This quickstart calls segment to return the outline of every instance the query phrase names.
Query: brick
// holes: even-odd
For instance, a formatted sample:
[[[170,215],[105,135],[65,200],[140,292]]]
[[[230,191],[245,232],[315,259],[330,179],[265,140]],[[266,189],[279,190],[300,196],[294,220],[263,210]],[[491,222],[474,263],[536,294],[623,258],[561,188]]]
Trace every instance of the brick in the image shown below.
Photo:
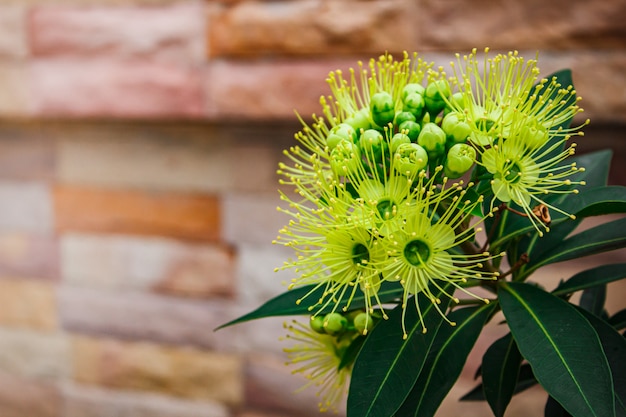
[[[241,359],[236,356],[188,348],[174,348],[148,343],[131,343],[108,339],[99,339],[83,337],[76,337],[72,340],[74,363],[74,379],[79,382],[107,387],[161,393],[191,399],[215,401],[233,406],[241,403],[243,391]]]
[[[18,233],[0,233],[0,276],[9,277],[23,277],[56,281],[59,276],[59,249],[57,239],[53,236]]]
[[[217,301],[207,301],[201,302],[158,295],[127,291],[123,292],[107,291],[63,285],[58,290],[59,312],[63,328],[71,332],[114,337],[131,340],[142,340],[181,345],[188,345],[221,350],[231,349],[234,344],[241,340],[242,329],[227,329],[217,333],[212,330],[238,315],[229,304]]]
[[[4,417],[23,417],[27,416],[46,417],[61,417],[62,414],[63,400],[57,387],[51,384],[19,377],[0,372],[0,414]]]
[[[50,233],[52,229],[53,217],[51,199],[49,188],[44,184],[34,181],[0,181],[0,200],[2,203],[0,206],[0,231],[5,232],[27,232],[44,235]]]
[[[204,60],[204,48],[205,19],[201,2],[179,2],[169,5],[105,7],[75,7],[69,6],[35,7],[29,15],[30,43],[34,57],[71,56],[78,56],[82,59],[105,56],[120,57],[148,57],[175,62],[200,63]]]
[[[203,401],[189,401],[161,395],[146,393],[104,389],[75,384],[65,384],[63,388],[63,395],[65,403],[64,412],[64,417],[228,417],[229,413],[225,407],[215,402]]]
[[[108,60],[101,58],[90,60],[75,58],[61,58],[36,60],[31,63],[29,72],[31,87],[33,112],[39,117],[101,117],[126,118],[197,118],[204,114],[205,100],[201,73],[199,69],[189,66],[155,62],[142,59],[120,61]]]
[[[414,24],[414,14],[418,13],[414,2],[403,0],[346,1],[340,0],[321,2],[314,0],[301,0],[286,2],[242,2],[212,11],[209,27],[209,56],[303,55],[378,54],[386,52],[401,52],[412,47],[418,26]]]
[[[0,370],[8,374],[43,381],[57,381],[70,376],[70,345],[66,337],[61,334],[45,334],[32,331],[0,328]]]
[[[223,214],[222,229],[223,238],[227,241],[232,242],[262,245],[270,245],[277,235],[279,230],[289,221],[288,216],[277,211],[277,207],[281,205],[280,194],[276,191],[269,193],[229,193],[222,198],[222,210]]]
[[[295,111],[307,118],[313,113],[321,114],[319,100],[321,95],[326,95],[330,92],[325,80],[330,71],[339,68],[347,69],[356,65],[354,61],[337,62],[319,61],[213,61],[208,68],[205,77],[210,98],[208,112],[209,116],[215,119],[236,121],[246,118],[257,120],[265,119],[284,120],[295,120]]]
[[[26,57],[28,49],[26,39],[25,20],[25,9],[19,5],[4,4],[0,6],[0,28],[2,28],[2,37],[0,37],[0,57],[13,59]]]
[[[34,124],[3,121],[0,131],[0,178],[15,180],[36,180],[51,181],[55,179],[55,161],[56,157],[55,142],[50,136],[50,132]],[[28,84],[20,81],[24,85]]]
[[[58,317],[56,299],[54,290],[51,285],[29,280],[12,280],[0,279],[0,288],[0,324],[4,326],[22,328],[28,328],[48,332],[58,329]]]
[[[56,219],[56,230],[61,231],[77,231],[167,236],[209,241],[213,241],[219,239],[219,203],[217,197],[211,195],[156,192],[149,192],[137,190],[123,190],[101,189],[64,185],[56,185],[53,190]]]
[[[105,236],[74,234],[66,234],[62,239],[61,248],[63,269],[62,280],[71,285],[119,290],[154,291],[173,295],[203,298],[214,296],[233,296],[234,290],[233,252],[223,246],[186,244],[164,238],[138,238],[126,236]]]
[[[287,270],[275,272],[274,269],[281,266],[288,258],[293,256],[293,251],[270,245],[262,246],[243,244],[238,247],[237,270],[238,301],[243,305],[259,305],[282,292],[287,291],[287,285],[295,273],[291,270]]]
[[[25,64],[14,61],[0,61],[0,116],[7,117],[23,117],[32,114],[32,108],[28,86],[27,67]]]

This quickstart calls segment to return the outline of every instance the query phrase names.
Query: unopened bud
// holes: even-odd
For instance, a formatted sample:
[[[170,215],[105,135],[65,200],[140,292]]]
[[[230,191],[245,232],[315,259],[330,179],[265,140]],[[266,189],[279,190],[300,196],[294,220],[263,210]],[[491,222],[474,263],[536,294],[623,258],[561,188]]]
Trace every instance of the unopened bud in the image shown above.
[[[324,323],[324,318],[320,316],[315,316],[310,318],[310,325],[311,329],[317,333],[321,334],[325,334],[326,332],[323,325]]]
[[[440,155],[445,151],[446,136],[445,132],[437,125],[429,122],[423,125],[422,129],[416,142],[425,149],[429,155],[435,156]]]
[[[341,176],[353,174],[357,172],[360,166],[360,152],[358,147],[352,142],[347,140],[343,140],[331,151],[330,158],[331,169],[338,175]]]
[[[425,102],[424,98],[421,94],[415,93],[410,93],[403,101],[403,110],[412,113],[418,119],[423,116],[425,106]]]
[[[418,122],[406,121],[399,125],[399,129],[400,133],[404,133],[409,137],[412,142],[416,142],[418,137],[421,130],[421,126]]]
[[[396,133],[392,138],[390,142],[390,149],[392,153],[395,153],[398,148],[401,144],[408,144],[412,143],[408,135],[401,133]]]
[[[476,152],[474,148],[467,144],[459,143],[451,147],[447,154],[445,163],[444,164],[444,175],[450,178],[456,178],[460,177],[468,171],[472,167],[476,160]]]
[[[428,155],[425,149],[420,145],[413,143],[402,143],[397,149],[394,156],[395,170],[404,175],[413,176],[415,175],[420,171],[427,167],[428,159]]]
[[[429,113],[435,115],[445,108],[446,104],[444,98],[448,98],[451,94],[450,86],[445,79],[439,79],[429,83],[425,91],[424,99],[426,107]]]
[[[348,320],[339,313],[329,313],[324,317],[323,321],[323,325],[324,329],[328,334],[333,335],[337,335],[343,332],[347,328],[348,324]]]
[[[385,126],[393,121],[395,115],[395,111],[393,97],[388,92],[380,92],[372,95],[370,102],[370,109],[372,118],[375,124],[381,127]]]
[[[374,324],[373,318],[366,313],[361,311],[354,319],[354,326],[357,331],[362,334],[365,334],[373,328]]]
[[[447,141],[451,144],[461,143],[465,143],[471,132],[470,126],[464,121],[459,113],[452,112],[447,114],[444,118],[442,122],[441,128],[446,134]]]

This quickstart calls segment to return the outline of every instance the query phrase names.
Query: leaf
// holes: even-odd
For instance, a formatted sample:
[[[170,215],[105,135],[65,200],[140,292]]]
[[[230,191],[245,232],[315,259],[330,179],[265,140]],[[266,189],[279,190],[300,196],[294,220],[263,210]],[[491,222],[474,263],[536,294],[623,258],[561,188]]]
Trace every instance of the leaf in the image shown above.
[[[604,265],[580,272],[576,274],[566,281],[557,286],[557,288],[551,292],[559,296],[570,294],[574,292],[599,285],[601,285],[616,281],[626,277],[626,263],[620,263],[618,264],[614,264]]]
[[[521,353],[529,362],[538,381],[563,407],[575,417],[606,416],[614,416],[613,383],[608,363],[597,334],[589,323],[575,307],[561,299],[535,286],[525,283],[503,282],[498,293],[503,312]]]
[[[626,246],[626,217],[617,220],[605,223],[577,234],[566,239],[558,246],[544,254],[540,255],[538,259],[532,259],[523,273],[519,275],[517,279],[521,280],[532,273],[535,270],[545,265],[582,257],[621,248]]]
[[[606,284],[592,287],[586,289],[582,292],[580,302],[579,304],[581,308],[597,316],[599,316],[603,313],[604,309],[604,305],[606,298],[607,289]]]
[[[310,305],[316,303],[322,296],[324,289],[322,286],[316,290],[314,285],[310,285],[293,289],[283,293],[269,300],[253,311],[226,323],[216,328],[216,330],[244,322],[267,317],[299,315],[310,315],[318,310],[311,309]],[[383,282],[378,293],[380,299],[382,303],[391,301],[402,295],[403,291],[402,287],[396,283],[388,282]],[[350,309],[357,309],[365,307],[365,296],[360,292],[351,300]],[[320,311],[320,313],[328,313],[335,306],[334,305]],[[312,303],[303,302],[298,305],[298,300],[302,299],[306,296],[305,300],[310,299]],[[346,301],[342,301],[338,306],[339,311],[346,305]]]
[[[487,319],[496,305],[492,303],[484,306],[459,309],[449,314],[447,318],[456,323],[456,326],[448,326],[444,325],[440,327],[425,364],[412,390],[405,402],[395,415],[397,417],[422,417],[433,416],[441,403],[460,375],[467,358]]]
[[[620,330],[626,328],[626,309],[623,309],[611,316],[609,320],[609,324],[613,326],[616,330]]]
[[[353,340],[347,348],[342,357],[339,365],[338,370],[342,369],[353,364],[365,341],[366,336],[358,336]]]
[[[354,365],[347,403],[347,417],[372,417],[391,416],[401,405],[412,388],[420,372],[443,319],[433,304],[424,294],[420,292],[417,296],[417,302],[421,308],[424,324],[428,331],[423,333],[417,310],[411,306],[412,299],[408,300],[405,312],[399,304],[389,315],[389,319],[380,321],[367,337]],[[439,306],[444,312],[451,299],[447,297],[443,297]],[[407,338],[403,341],[402,322],[403,317],[407,330]]]
[[[515,391],[518,379],[522,357],[513,338],[511,333],[508,334],[494,342],[487,350],[483,356],[482,361],[482,374],[484,394],[493,412],[496,417],[502,417]]]
[[[626,372],[623,365],[626,364],[626,339],[619,334],[616,330],[603,320],[587,311],[579,308],[582,315],[588,320],[595,330],[599,337],[610,367],[612,372],[613,381],[615,396],[615,408],[617,417],[626,417]]]
[[[544,417],[572,417],[570,413],[568,413],[553,397],[549,396],[548,397],[544,410]]]
[[[525,363],[520,366],[518,379],[513,395],[515,395],[537,384],[537,380],[536,380],[529,364]],[[485,401],[484,388],[482,383],[460,398],[461,401]]]

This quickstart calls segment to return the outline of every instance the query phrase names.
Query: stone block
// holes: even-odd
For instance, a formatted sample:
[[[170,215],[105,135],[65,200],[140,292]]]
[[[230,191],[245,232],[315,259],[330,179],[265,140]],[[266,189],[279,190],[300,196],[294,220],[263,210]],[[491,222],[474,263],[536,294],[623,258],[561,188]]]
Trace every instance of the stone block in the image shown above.
[[[104,4],[90,8],[70,6],[40,6],[32,9],[29,18],[30,44],[34,57],[77,56],[84,58],[108,56],[115,58],[122,57],[149,57],[174,62],[199,63],[204,61],[204,37],[206,21],[202,2],[175,2],[170,5],[134,6],[130,5],[114,7]]]
[[[0,328],[0,370],[5,373],[21,377],[44,381],[57,381],[71,376],[70,357],[70,343],[64,334],[45,334],[32,331]]]
[[[6,117],[23,117],[32,114],[32,108],[28,84],[26,65],[17,61],[0,61],[0,116]]]
[[[401,52],[412,47],[416,32],[420,27],[414,23],[414,16],[419,10],[414,2],[403,0],[347,1],[343,0],[334,0],[321,2],[316,0],[300,0],[285,2],[257,2],[253,1],[236,3],[229,7],[216,8],[210,15],[209,34],[209,55],[214,56],[303,55],[378,54],[386,52]]]
[[[0,414],[4,417],[23,417],[27,416],[40,417],[62,417],[63,401],[58,389],[55,385],[7,374],[0,371]]]
[[[34,180],[53,181],[55,177],[55,166],[56,152],[54,139],[50,137],[50,132],[36,124],[3,121],[0,131],[0,178],[15,180]],[[2,70],[0,65],[0,80],[4,81]],[[25,86],[26,82],[18,81]],[[2,92],[7,91],[2,86]]]
[[[56,219],[56,229],[63,232],[76,231],[168,236],[172,237],[192,239],[200,241],[214,241],[219,239],[219,224],[220,218],[218,197],[212,195],[185,193],[152,192],[136,190],[124,190],[102,189],[65,185],[56,185],[53,190]]]
[[[28,50],[26,38],[26,31],[25,27],[26,15],[25,8],[17,4],[4,4],[0,6],[0,28],[2,28],[2,37],[0,37],[0,57],[6,58],[17,59],[23,58],[27,56]]]
[[[59,276],[59,250],[57,238],[49,235],[36,235],[20,233],[0,233],[0,276],[9,277],[24,277],[56,281]]]
[[[202,116],[205,110],[205,101],[202,78],[200,70],[190,65],[169,63],[160,63],[143,59],[121,60],[113,60],[102,58],[86,59],[77,57],[73,58],[44,59],[36,60],[31,63],[29,72],[33,111],[37,117],[103,117],[127,119],[132,118],[196,118]]]
[[[121,291],[154,291],[166,294],[199,298],[215,296],[232,296],[235,290],[232,251],[222,246],[188,244],[161,238],[141,238],[126,236],[107,236],[75,234],[71,233],[61,237],[62,269],[62,278],[64,283],[80,286],[111,289]]]
[[[4,326],[20,328],[28,328],[46,332],[55,331],[58,327],[58,316],[55,292],[52,286],[48,284],[30,280],[14,279],[9,280],[5,279],[0,279],[0,320],[0,324]]]
[[[188,345],[221,350],[232,349],[233,340],[238,338],[237,329],[214,332],[215,328],[236,316],[230,304],[217,301],[196,301],[164,296],[127,291],[121,292],[66,286],[61,286],[58,290],[58,301],[62,326],[65,330],[87,334],[109,336],[132,340],[144,340],[181,345]]]
[[[74,378],[78,382],[106,387],[159,393],[198,400],[206,400],[234,406],[241,403],[243,393],[242,364],[241,359],[236,356],[188,348],[175,348],[143,342],[139,343],[124,342],[111,339],[100,339],[84,337],[74,337],[72,343],[74,366]]]
[[[226,241],[241,244],[253,244],[267,246],[277,237],[279,231],[289,220],[289,216],[277,211],[277,206],[284,206],[277,191],[265,193],[229,193],[222,198],[222,236]]]
[[[47,234],[52,231],[53,217],[51,196],[49,188],[42,183],[31,181],[0,181],[0,200],[2,203],[0,206],[0,231],[5,232],[28,232],[36,234]]]
[[[236,280],[238,300],[240,304],[250,306],[259,305],[282,292],[287,291],[287,285],[294,276],[294,271],[288,270],[275,272],[275,268],[280,267],[294,253],[290,250],[270,245],[254,245],[244,244],[239,246],[237,259]]]
[[[70,383],[63,386],[63,395],[65,404],[63,417],[228,417],[229,413],[225,407],[215,402],[203,401],[189,401],[167,396],[149,393],[104,389]]]

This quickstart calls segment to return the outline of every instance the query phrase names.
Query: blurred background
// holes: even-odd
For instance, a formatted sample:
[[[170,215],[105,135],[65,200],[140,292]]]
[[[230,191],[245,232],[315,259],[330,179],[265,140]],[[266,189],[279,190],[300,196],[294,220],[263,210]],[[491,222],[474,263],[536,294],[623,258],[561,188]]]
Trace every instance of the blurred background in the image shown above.
[[[293,109],[306,116],[319,111],[319,96],[327,93],[325,79],[328,71],[356,65],[356,61],[388,52],[418,51],[429,59],[445,65],[455,52],[468,53],[472,47],[506,51],[513,48],[532,59],[538,51],[542,74],[570,67],[587,117],[593,121],[578,142],[581,153],[611,147],[615,153],[610,183],[626,185],[626,1],[530,0],[419,0],[1,0],[0,11],[0,417],[308,417],[318,415],[313,393],[292,394],[303,381],[283,365],[282,319],[267,319],[215,332],[213,328],[248,311],[283,290],[288,274],[272,272],[290,254],[270,243],[286,219],[274,210],[278,203],[276,165],[298,128]],[[437,415],[490,416],[486,404],[458,404],[457,399],[475,385],[472,376],[486,347],[502,330],[495,325],[479,340],[462,378]],[[514,398],[508,416],[541,416],[545,397],[537,387]],[[545,279],[555,283],[583,267],[626,258],[623,251],[546,269]],[[609,293],[609,309],[623,308],[626,291],[616,286]]]

